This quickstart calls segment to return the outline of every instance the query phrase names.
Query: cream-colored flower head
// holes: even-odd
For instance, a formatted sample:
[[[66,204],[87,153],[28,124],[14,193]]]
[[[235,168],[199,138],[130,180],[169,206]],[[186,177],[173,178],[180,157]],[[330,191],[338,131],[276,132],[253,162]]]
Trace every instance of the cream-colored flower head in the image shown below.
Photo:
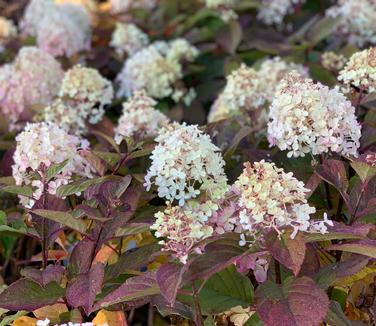
[[[15,25],[11,20],[7,19],[4,17],[0,17],[0,48],[3,44],[5,40],[6,41],[17,36],[17,29]]]
[[[289,157],[303,156],[308,153],[316,155],[332,151],[345,156],[352,155],[356,156],[362,129],[356,119],[355,110],[350,101],[336,89],[331,89],[319,83],[315,84],[311,79],[305,78],[295,71],[281,81],[270,109],[268,129],[268,138],[271,145],[276,145],[282,150],[287,150]]]
[[[364,92],[376,92],[376,46],[368,49],[355,53],[351,56],[346,65],[339,73],[338,79],[344,84],[348,86],[352,86],[360,89]]]
[[[213,105],[208,116],[208,122],[215,122],[245,112],[257,110],[272,102],[276,89],[283,77],[293,70],[297,70],[304,75],[308,75],[307,71],[302,65],[293,63],[288,63],[284,61],[279,57],[274,57],[263,62],[258,70],[248,67],[243,63],[239,69],[233,71],[227,78],[226,86]],[[257,117],[258,121],[252,122],[262,125],[266,124],[267,119],[267,115],[262,113]]]
[[[301,4],[305,2],[305,0],[262,0],[260,8],[258,14],[257,18],[263,22],[268,25],[281,25],[286,15],[294,12],[294,6]]]
[[[148,45],[149,43],[149,39],[147,35],[140,29],[136,25],[129,23],[128,24],[122,23],[117,23],[114,31],[112,37],[110,44],[116,51],[121,57],[125,54],[132,55]]]
[[[154,8],[158,3],[159,0],[110,0],[110,9],[112,13],[121,14],[123,14],[132,9],[141,9],[150,10]]]
[[[91,37],[91,26],[90,15],[84,6],[76,4],[57,4],[52,0],[32,0],[27,7],[21,22],[21,30],[24,35],[36,36],[38,47],[54,56],[71,56],[79,52],[90,49]]]
[[[161,127],[169,122],[169,119],[162,113],[155,108],[156,101],[146,95],[145,91],[137,91],[127,102],[123,103],[123,113],[119,120],[117,128],[115,130],[115,140],[119,145],[125,137],[156,137]]]
[[[75,173],[88,177],[92,177],[92,170],[90,166],[78,153],[78,149],[89,149],[89,142],[67,133],[61,128],[54,124],[42,122],[40,123],[27,124],[25,128],[16,138],[17,146],[13,157],[14,163],[12,167],[13,175],[17,185],[31,185],[33,188],[33,199],[21,197],[21,202],[30,208],[41,196],[43,189],[43,185],[42,178],[45,177],[46,169],[52,165],[62,163],[66,161],[66,164],[60,173],[52,179],[48,181],[46,191],[51,194],[56,194],[56,189],[61,185],[67,184]],[[39,178],[35,177],[39,174]]]
[[[263,80],[263,92],[265,93],[266,99],[270,104],[273,101],[277,88],[282,79],[289,73],[294,70],[299,72],[303,76],[308,77],[308,71],[303,65],[299,64],[286,62],[282,58],[277,56],[263,61],[258,71],[261,80]]]
[[[164,246],[162,250],[171,252],[183,263],[187,262],[188,255],[192,250],[193,246],[199,241],[212,235],[213,231],[212,227],[204,223],[196,216],[195,212],[180,206],[172,206],[169,203],[168,206],[163,212],[161,211],[155,214],[156,221],[154,223],[151,227],[151,229],[156,231],[154,235],[158,238],[166,238],[158,242]]]
[[[65,73],[60,91],[59,92],[59,97],[66,101],[69,101],[72,107],[82,107],[78,109],[88,111],[90,112],[84,114],[88,119],[89,123],[94,124],[98,123],[102,119],[104,112],[104,106],[110,104],[112,101],[114,94],[112,85],[110,81],[100,75],[100,74],[96,69],[84,67],[80,65],[76,65]]]
[[[63,78],[63,71],[59,62],[55,60],[52,56],[35,47],[22,47],[12,63],[0,67],[0,109],[5,117],[10,121],[10,129],[18,128],[17,123],[25,118],[30,118],[33,114],[34,109],[48,105],[51,103],[58,92]]]
[[[346,57],[343,54],[334,52],[332,51],[328,51],[330,52],[324,52],[321,57],[321,63],[323,67],[327,69],[332,71],[337,72],[342,69],[345,65],[347,61]]]
[[[220,15],[224,21],[228,21],[232,19],[236,19],[237,18],[237,14],[234,10],[235,6],[239,3],[239,0],[205,0],[206,5],[208,8],[216,10]]]
[[[276,167],[274,163],[268,163],[263,160],[253,164],[246,162],[242,173],[233,186],[233,191],[238,194],[239,222],[246,235],[257,236],[273,229],[279,234],[287,228],[293,229],[291,236],[293,239],[298,231],[319,232],[325,233],[327,231],[325,224],[327,220],[316,222],[310,221],[310,215],[316,212],[314,207],[309,206],[306,199],[306,193],[310,191],[304,187],[304,183],[296,179],[291,172],[287,173],[282,169]]]
[[[218,200],[222,198],[227,189],[227,178],[224,172],[224,161],[220,152],[219,148],[214,145],[208,135],[203,133],[196,125],[190,125],[174,123],[161,129],[156,140],[157,144],[151,155],[152,163],[145,178],[145,186],[149,190],[153,184],[157,186],[158,196],[172,202],[176,199],[181,207],[187,202],[186,201],[204,194],[205,200]]]
[[[198,50],[183,39],[179,39],[169,42],[156,42],[139,51],[125,62],[124,66],[117,78],[120,83],[118,93],[118,97],[129,97],[136,91],[145,90],[148,95],[156,99],[160,99],[166,97],[170,97],[177,102],[190,93],[183,87],[177,85],[183,76],[183,68],[182,63],[185,61],[193,61],[198,54]]]
[[[336,31],[338,35],[346,37],[349,43],[358,45],[358,46],[362,47],[366,44],[376,44],[376,22],[375,18],[376,14],[376,4],[374,0],[338,0],[337,4],[331,7],[327,10],[326,15],[340,20]]]

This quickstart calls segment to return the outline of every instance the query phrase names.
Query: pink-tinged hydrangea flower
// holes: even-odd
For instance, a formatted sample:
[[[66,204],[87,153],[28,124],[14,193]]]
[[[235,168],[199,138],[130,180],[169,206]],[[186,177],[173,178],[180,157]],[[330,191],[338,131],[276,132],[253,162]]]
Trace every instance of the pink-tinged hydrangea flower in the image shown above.
[[[287,15],[294,12],[294,7],[305,2],[305,0],[262,0],[260,8],[258,14],[258,19],[262,21],[268,25],[278,25],[282,24],[285,17]]]
[[[125,13],[130,10],[133,9],[137,9],[137,8],[149,10],[153,9],[157,5],[159,0],[136,0],[138,1],[130,0],[110,0],[111,13],[112,12],[118,14]]]
[[[151,226],[151,229],[156,231],[154,235],[158,238],[165,238],[158,243],[163,245],[163,250],[174,253],[180,260],[183,264],[187,262],[188,254],[192,252],[193,248],[199,241],[212,235],[213,231],[211,226],[207,225],[198,218],[195,213],[190,210],[183,207],[169,205],[163,212],[159,212],[155,214],[156,219],[155,223]]]
[[[63,71],[60,64],[50,55],[34,47],[23,47],[19,52],[13,63],[0,67],[0,108],[5,117],[9,118],[10,124],[10,128],[13,129],[17,127],[17,122],[30,118],[34,107],[44,106],[50,104],[53,99],[57,94],[59,90],[63,76]]]
[[[340,19],[340,21],[336,29],[337,35],[346,37],[349,43],[357,45],[361,47],[368,43],[372,44],[376,44],[376,22],[375,18],[376,14],[376,4],[374,0],[339,0],[336,5],[332,6],[327,10],[326,15],[333,18]]]
[[[118,76],[119,86],[118,97],[129,97],[136,91],[145,90],[148,95],[154,98],[159,99],[167,97],[171,97],[176,103],[180,100],[191,100],[192,95],[185,89],[181,82],[183,75],[183,67],[182,63],[185,61],[193,61],[198,54],[198,50],[183,39],[178,39],[168,43],[166,42],[156,42],[139,51],[134,55],[127,59],[122,70]]]
[[[50,106],[44,110],[44,116],[45,120],[56,123],[66,130],[76,134],[82,134],[86,132],[86,123],[95,124],[101,120],[104,114],[104,106],[110,104],[113,98],[113,90],[111,82],[100,75],[98,71],[94,69],[76,65],[65,73],[59,93],[59,98]]]
[[[334,72],[337,72],[342,69],[345,65],[347,61],[347,59],[343,54],[334,52],[332,51],[328,51],[330,52],[324,52],[321,56],[321,63],[323,67]]]
[[[238,218],[238,222],[245,234],[256,238],[268,231],[273,230],[280,234],[286,229],[292,229],[291,238],[294,238],[298,231],[327,233],[325,224],[332,225],[332,222],[327,219],[325,214],[323,221],[312,221],[309,216],[317,211],[308,204],[305,195],[309,190],[304,187],[304,183],[297,180],[292,173],[286,173],[281,169],[276,167],[274,163],[268,163],[264,161],[253,163],[245,162],[243,172],[235,183],[232,189],[238,196],[237,204],[239,209]]]
[[[353,54],[348,61],[346,65],[339,73],[338,79],[344,84],[348,86],[352,86],[361,89],[362,92],[367,92],[371,93],[376,91],[376,46]]]
[[[33,199],[20,196],[21,203],[27,207],[32,207],[36,201],[40,198],[44,190],[50,194],[56,194],[56,191],[59,186],[69,183],[74,174],[85,176],[89,178],[92,177],[92,168],[84,158],[79,155],[79,149],[85,150],[89,149],[89,143],[75,136],[69,134],[55,124],[42,122],[40,123],[27,124],[24,130],[16,137],[17,145],[13,158],[15,163],[12,167],[13,175],[17,185],[31,185],[33,188]],[[53,165],[62,163],[66,161],[66,164],[60,173],[50,180],[45,180],[46,176],[46,170]]]
[[[82,5],[66,4],[57,5],[51,0],[32,0],[28,6],[21,22],[21,27],[23,34],[37,37],[37,46],[54,56],[71,56],[81,51],[90,49],[91,35],[90,16],[86,9]]]
[[[0,16],[0,52],[2,52],[4,45],[8,40],[17,36],[17,29],[13,22],[10,20]]]
[[[135,137],[139,138],[150,137],[156,137],[161,127],[169,122],[169,119],[163,114],[155,108],[156,102],[152,98],[148,97],[144,91],[135,92],[128,102],[123,103],[123,113],[119,120],[117,128],[115,130],[115,140],[117,144],[120,144],[125,137]]]
[[[263,90],[266,96],[266,100],[270,103],[273,101],[277,88],[282,79],[287,76],[290,72],[294,71],[298,71],[302,76],[308,77],[308,69],[303,66],[304,65],[284,61],[281,57],[275,57],[270,59],[263,61],[258,71],[259,77],[264,83]]]
[[[282,80],[278,88],[269,113],[270,121],[268,125],[268,140],[271,145],[276,145],[282,150],[288,150],[288,157],[298,157],[310,153],[317,155],[331,151],[345,156],[352,155],[357,156],[357,151],[361,134],[361,125],[356,121],[355,109],[345,96],[336,89],[331,89],[319,83],[315,84],[311,79],[305,78],[296,72],[292,72]]]
[[[226,86],[213,105],[208,116],[208,122],[215,122],[242,113],[246,112],[252,116],[250,120],[258,120],[253,122],[260,125],[265,125],[267,121],[267,115],[266,110],[260,110],[273,100],[278,84],[287,74],[293,70],[297,70],[304,75],[308,75],[306,70],[302,65],[284,62],[279,56],[274,58],[265,60],[257,71],[254,69],[242,64],[239,69],[233,71],[227,78]]]
[[[111,39],[110,45],[115,48],[116,52],[121,56],[124,56],[124,54],[132,55],[148,45],[149,43],[149,39],[147,35],[140,29],[136,25],[129,23],[130,24],[121,23],[117,23]]]
[[[227,77],[227,81],[224,89],[212,107],[208,117],[209,122],[215,122],[225,118],[240,114],[242,112],[256,111],[256,110],[261,108],[266,102],[266,98],[265,85],[263,80],[259,74],[255,69],[248,67],[243,63],[239,68],[235,70]]]
[[[254,275],[258,283],[264,283],[267,279],[267,273],[269,266],[269,261],[270,259],[269,252],[265,252],[258,252],[254,253],[244,256],[237,260],[235,264],[238,272],[243,273],[248,273],[250,269],[253,270]]]
[[[177,200],[180,206],[184,206],[186,201],[204,195],[206,201],[216,201],[221,199],[227,190],[227,178],[224,172],[224,161],[220,153],[220,149],[213,144],[209,136],[205,134],[195,125],[190,125],[174,123],[161,129],[156,140],[157,144],[151,155],[152,163],[145,178],[145,185],[148,191],[154,183],[157,187],[159,197],[164,198],[169,201]]]

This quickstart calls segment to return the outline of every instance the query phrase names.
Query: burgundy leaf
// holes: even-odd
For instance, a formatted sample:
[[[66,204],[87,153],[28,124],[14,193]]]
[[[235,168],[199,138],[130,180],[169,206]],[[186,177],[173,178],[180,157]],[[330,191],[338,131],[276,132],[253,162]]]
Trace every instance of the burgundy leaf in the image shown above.
[[[163,265],[159,268],[157,272],[156,279],[160,289],[161,293],[164,297],[169,305],[173,306],[175,302],[177,293],[180,287],[182,282],[182,278],[185,268],[181,266],[176,264],[169,263]]]
[[[65,290],[56,283],[54,282],[49,283],[47,286],[43,287],[38,283],[32,280],[24,278],[13,283],[0,294],[0,307],[6,309],[14,311],[26,310],[27,311],[32,311],[41,307],[54,304],[58,299],[64,295]]]
[[[91,266],[92,261],[95,256],[96,245],[95,242],[88,237],[84,237],[74,248],[71,255],[70,259],[70,263],[68,267],[68,278],[72,278],[80,274],[84,274],[88,272]]]
[[[124,309],[128,310],[139,307],[151,301],[152,296],[157,295],[160,291],[156,281],[156,276],[155,272],[147,272],[144,274],[127,279],[126,282],[116,289],[97,302],[94,306],[92,310],[93,311],[103,308],[109,307],[116,304],[121,303]]]
[[[250,253],[247,248],[239,246],[239,234],[228,234],[206,245],[203,254],[194,257],[188,262],[189,268],[183,278],[185,284],[190,284],[193,280],[204,279],[208,278],[223,269],[236,262],[239,258],[248,253]]]
[[[267,282],[261,285],[256,293],[258,300],[257,307],[257,311],[265,326],[317,326],[322,322],[326,315],[329,305],[329,300],[325,292],[316,285],[312,279],[305,276],[297,279],[291,278],[281,287],[271,282]]]
[[[284,234],[280,240],[276,235],[271,233],[267,236],[267,240],[266,244],[268,249],[274,258],[287,268],[293,271],[294,275],[296,276],[298,275],[304,260],[305,256],[306,246],[303,235],[298,233],[296,237],[293,239],[290,238],[289,234]]]
[[[66,297],[68,304],[75,308],[82,307],[88,315],[93,305],[97,294],[101,291],[104,274],[104,264],[98,263],[92,267],[88,273],[78,275],[76,278],[69,282],[67,288]]]
[[[329,159],[324,161],[323,164],[316,167],[315,173],[319,176],[325,181],[329,183],[335,187],[339,191],[346,202],[348,202],[348,196],[347,191],[349,184],[347,177],[346,170],[343,162],[338,160]]]

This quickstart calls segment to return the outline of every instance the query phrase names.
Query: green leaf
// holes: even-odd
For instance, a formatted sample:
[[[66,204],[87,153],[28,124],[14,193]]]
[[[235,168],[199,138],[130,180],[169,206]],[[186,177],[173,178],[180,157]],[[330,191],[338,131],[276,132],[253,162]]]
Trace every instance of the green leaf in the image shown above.
[[[200,304],[204,314],[215,314],[223,312],[231,308],[239,305],[243,307],[247,307],[252,303],[253,297],[253,287],[249,279],[237,272],[235,266],[232,265],[209,278],[202,290],[200,291],[199,296]]]
[[[41,209],[31,210],[31,214],[35,214],[42,217],[62,224],[66,226],[83,234],[85,233],[87,228],[86,224],[83,220],[74,218],[71,214],[67,213],[68,212],[54,211]]]
[[[92,130],[91,133],[102,138],[108,142],[115,150],[116,152],[120,154],[120,150],[118,145],[116,143],[113,138],[108,135],[104,134],[104,133],[97,130]]]
[[[69,161],[70,160],[66,160],[58,164],[51,165],[47,170],[47,181],[51,180],[53,178],[61,172],[63,172],[62,171]]]
[[[13,194],[20,195],[28,197],[32,197],[33,191],[32,187],[30,186],[22,186],[10,185],[8,186],[7,186],[0,188],[0,191],[2,191]]]
[[[119,180],[119,177],[117,176],[108,175],[103,177],[87,180],[86,179],[77,181],[66,185],[60,186],[57,190],[57,196],[62,197],[64,197],[85,191],[88,188],[93,185],[102,183],[109,180]]]
[[[0,294],[0,307],[3,308],[14,311],[24,310],[28,311],[32,311],[41,307],[54,304],[58,299],[64,295],[65,289],[61,288],[56,282],[52,282],[43,287],[39,284],[29,279],[24,278],[13,283]]]
[[[119,153],[105,152],[97,151],[93,151],[93,153],[110,165],[112,166],[116,164],[121,158],[121,156]]]
[[[376,175],[376,167],[374,167],[370,165],[360,161],[354,161],[350,163],[352,167],[356,172],[360,178],[363,183],[365,183],[370,180],[370,179]]]
[[[308,41],[312,47],[329,36],[339,23],[342,18],[341,17],[333,18],[329,17],[325,17],[320,20],[312,27],[310,29],[308,33],[307,38]]]

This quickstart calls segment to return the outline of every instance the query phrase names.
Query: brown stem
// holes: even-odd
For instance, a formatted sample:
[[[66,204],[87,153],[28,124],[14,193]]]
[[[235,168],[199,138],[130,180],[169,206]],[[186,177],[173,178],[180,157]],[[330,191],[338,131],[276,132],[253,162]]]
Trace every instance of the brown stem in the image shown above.
[[[41,242],[42,250],[42,258],[43,264],[42,266],[43,270],[47,267],[48,261],[48,243],[47,226],[47,222],[45,218],[43,218],[42,223],[42,244]],[[46,180],[45,175],[43,172],[42,181],[43,185],[42,204],[43,209],[47,209],[47,195],[46,190],[47,184]]]
[[[112,172],[112,175],[115,175],[124,163],[128,160],[129,157],[126,153],[124,156],[117,165]]]
[[[203,326],[204,324],[204,320],[203,322],[201,307],[199,302],[198,293],[199,293],[196,289],[194,282],[193,282],[192,286],[193,290],[193,298],[195,309],[195,322],[197,326]]]
[[[150,302],[148,310],[148,316],[147,325],[149,326],[153,326],[154,322],[153,324],[154,318],[154,313],[153,306]]]

